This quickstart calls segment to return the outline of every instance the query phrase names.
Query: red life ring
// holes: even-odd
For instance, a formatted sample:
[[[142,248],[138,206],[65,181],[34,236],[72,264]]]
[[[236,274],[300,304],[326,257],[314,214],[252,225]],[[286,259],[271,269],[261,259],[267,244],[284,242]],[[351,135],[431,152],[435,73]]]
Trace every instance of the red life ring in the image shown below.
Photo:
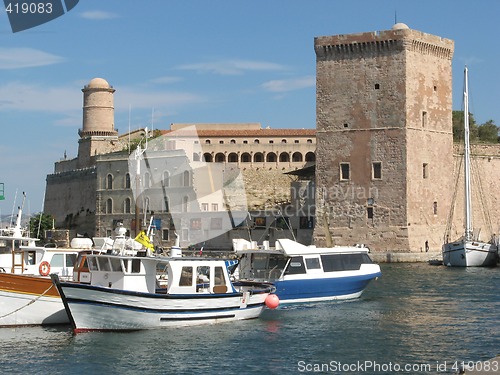
[[[40,263],[39,270],[39,274],[42,276],[48,276],[50,272],[50,266],[49,262],[45,261],[44,261]]]

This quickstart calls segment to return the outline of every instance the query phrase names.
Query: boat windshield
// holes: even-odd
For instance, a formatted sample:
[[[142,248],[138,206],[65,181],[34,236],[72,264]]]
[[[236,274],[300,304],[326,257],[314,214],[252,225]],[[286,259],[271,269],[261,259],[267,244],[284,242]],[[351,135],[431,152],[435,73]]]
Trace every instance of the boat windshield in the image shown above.
[[[362,264],[371,264],[372,262],[368,254],[364,253],[360,253],[356,254],[333,254],[321,255],[321,259],[323,266],[324,272],[342,271],[351,270],[359,270]]]
[[[288,260],[284,256],[277,254],[263,254],[253,253],[251,256],[251,262],[249,266],[243,259],[241,264],[242,266],[239,276],[243,278],[272,281],[280,278]]]

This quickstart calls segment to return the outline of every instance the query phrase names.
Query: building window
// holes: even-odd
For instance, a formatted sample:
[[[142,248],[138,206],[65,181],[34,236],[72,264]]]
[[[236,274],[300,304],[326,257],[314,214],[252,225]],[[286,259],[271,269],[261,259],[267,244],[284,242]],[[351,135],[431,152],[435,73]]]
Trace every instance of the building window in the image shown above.
[[[255,139],[254,142],[255,144],[259,144],[260,143],[259,139]]]
[[[212,211],[218,211],[218,203],[212,203]]]
[[[307,162],[311,162],[315,161],[315,156],[314,152],[308,152],[305,157],[305,161]]]
[[[204,153],[203,156],[205,162],[212,162],[213,158],[212,160],[212,155],[209,153]]]
[[[437,201],[434,201],[433,204],[433,214],[436,215],[437,215]]]
[[[247,163],[251,162],[251,155],[248,153],[243,153],[241,156],[241,162]]]
[[[168,241],[169,239],[169,230],[167,229],[163,229],[162,232],[162,240],[164,241]]]
[[[228,156],[228,162],[238,162],[238,155],[235,153],[230,153]]]
[[[340,163],[340,180],[349,180],[350,178],[350,164],[348,163]]]
[[[107,214],[111,214],[113,211],[113,204],[112,199],[107,199],[106,204],[106,212]]]
[[[372,165],[372,179],[382,179],[382,163],[380,162],[373,162]]]
[[[348,123],[345,123],[343,124],[344,128],[348,128],[349,127]]]
[[[128,173],[126,173],[125,178],[125,187],[126,189],[130,189],[131,187],[131,181],[130,174]]]
[[[110,174],[108,174],[106,180],[106,189],[113,189],[113,176]]]
[[[274,143],[274,140],[269,140],[269,143],[272,144]]]
[[[380,89],[380,84],[376,83],[378,84],[375,84],[375,88],[376,90]]]
[[[224,144],[224,142],[225,141],[221,140],[220,139],[219,144]]]
[[[300,143],[299,140],[294,140],[295,145],[296,144]]]
[[[279,156],[279,161],[282,162],[288,162],[290,161],[290,157],[289,153],[285,152],[282,152]]]
[[[426,179],[429,177],[429,172],[428,163],[423,163],[422,174],[423,172],[423,178]]]
[[[271,152],[266,154],[266,162],[276,162],[277,160],[277,155],[275,153]]]
[[[211,142],[208,138],[206,141],[205,139],[205,144],[210,144]]]
[[[249,141],[245,140],[244,139],[243,144],[248,144],[248,142]]]
[[[217,163],[221,163],[225,162],[225,155],[222,153],[217,153],[215,156],[215,162]]]
[[[310,144],[314,143],[313,142],[312,139],[307,139],[307,143]]]
[[[367,218],[369,219],[373,219],[373,213],[374,215],[373,207],[367,207]]]
[[[282,139],[281,142],[282,143],[287,143],[287,140],[286,139]]]
[[[190,181],[190,175],[189,171],[184,171],[183,176],[183,186],[186,187],[191,186]]]
[[[235,139],[231,139],[230,142],[231,144],[235,144],[236,142],[236,140]]]
[[[264,162],[264,154],[259,152],[254,154],[254,162]]]
[[[208,211],[209,205],[208,203],[202,203],[202,211],[206,211],[204,212]]]
[[[303,158],[302,153],[298,152],[294,152],[292,156],[292,157],[293,162],[302,162],[303,160]]]
[[[427,113],[428,112],[424,111],[422,113],[422,127],[425,127],[427,124]]]
[[[126,198],[124,204],[124,213],[131,213],[131,202],[130,198]]]

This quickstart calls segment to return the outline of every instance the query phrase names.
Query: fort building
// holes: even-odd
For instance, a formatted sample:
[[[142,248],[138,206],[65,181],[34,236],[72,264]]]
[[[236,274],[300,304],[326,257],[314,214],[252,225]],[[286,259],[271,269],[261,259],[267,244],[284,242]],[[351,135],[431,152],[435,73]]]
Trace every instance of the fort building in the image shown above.
[[[373,251],[421,251],[426,245],[435,249],[442,245],[452,197],[449,189],[453,184],[452,95],[452,60],[454,44],[451,40],[410,29],[404,24],[396,24],[391,30],[353,34],[317,37],[314,42],[317,74],[316,98],[317,102],[316,201],[317,223],[313,237],[316,244],[366,242]]]
[[[199,242],[207,237],[214,238],[213,232],[221,232],[218,238],[223,247],[230,247],[232,235],[248,237],[251,230],[260,238],[273,225],[280,238],[288,227],[276,224],[282,213],[276,211],[276,207],[289,206],[292,198],[291,182],[303,185],[299,177],[287,173],[315,163],[316,140],[314,129],[280,129],[262,128],[259,123],[215,124],[171,124],[170,129],[156,131],[153,138],[143,129],[120,135],[114,127],[114,111],[113,96],[115,89],[103,78],[94,78],[83,89],[83,125],[79,132],[78,157],[55,162],[54,173],[47,176],[45,212],[54,216],[57,228],[73,230],[93,236],[110,236],[119,221],[131,230],[131,236],[148,224],[147,220],[153,213],[159,240],[162,246],[172,245],[177,232],[183,246]],[[310,242],[312,235],[312,218],[299,229],[299,216],[287,219],[296,222],[294,234],[301,240]],[[135,168],[134,143],[146,137],[150,139],[137,175]],[[228,224],[226,214],[229,207],[235,212],[245,212],[241,225]],[[222,235],[223,229],[232,230],[232,234]],[[247,217],[247,210],[255,213]],[[224,186],[224,197],[219,193]],[[234,181],[241,181],[241,185],[236,185]]]

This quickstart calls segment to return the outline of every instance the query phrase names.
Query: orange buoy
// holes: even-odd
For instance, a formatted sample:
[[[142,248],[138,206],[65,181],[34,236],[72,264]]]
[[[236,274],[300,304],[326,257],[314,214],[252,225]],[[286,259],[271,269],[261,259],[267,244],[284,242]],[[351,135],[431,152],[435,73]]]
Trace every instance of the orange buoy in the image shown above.
[[[266,297],[265,301],[265,305],[270,309],[274,309],[278,307],[279,305],[279,299],[277,295],[275,294],[270,294]]]
[[[45,261],[44,261],[40,263],[39,268],[39,274],[42,276],[48,276],[50,272],[50,266],[49,262]]]

